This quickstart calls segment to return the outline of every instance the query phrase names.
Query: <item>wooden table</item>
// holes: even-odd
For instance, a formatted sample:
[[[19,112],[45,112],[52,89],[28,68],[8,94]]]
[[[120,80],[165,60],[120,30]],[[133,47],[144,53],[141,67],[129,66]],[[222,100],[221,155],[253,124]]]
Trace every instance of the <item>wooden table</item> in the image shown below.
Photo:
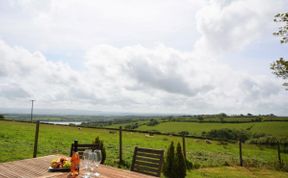
[[[48,168],[50,164],[51,160],[56,159],[62,156],[63,155],[50,155],[48,156],[41,157],[35,158],[22,160],[10,162],[2,163],[0,165],[0,178],[65,178],[69,177],[69,173],[57,172],[48,172]],[[100,173],[100,178],[154,178],[156,177],[146,175],[139,173],[134,172],[127,170],[120,169],[108,166],[102,165],[96,170]],[[81,175],[77,177],[81,177],[82,173]],[[83,174],[83,171],[79,171],[82,172]]]

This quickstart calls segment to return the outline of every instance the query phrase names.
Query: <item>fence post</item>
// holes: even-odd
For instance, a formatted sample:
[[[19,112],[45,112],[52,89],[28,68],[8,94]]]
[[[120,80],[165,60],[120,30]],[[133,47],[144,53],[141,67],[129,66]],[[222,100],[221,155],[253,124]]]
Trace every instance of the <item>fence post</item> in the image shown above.
[[[240,166],[243,166],[242,151],[242,139],[239,139],[239,154],[240,162]]]
[[[38,141],[39,129],[40,122],[41,121],[37,120],[36,125],[35,135],[34,146],[33,158],[36,158],[37,156]]]
[[[281,155],[280,144],[279,140],[277,144],[278,155],[279,167],[282,168],[282,164]]]
[[[119,164],[121,164],[123,162],[122,157],[122,128],[120,125],[119,130]]]
[[[183,153],[185,160],[187,160],[186,153],[186,147],[185,140],[185,136],[183,133],[182,138],[183,149]]]

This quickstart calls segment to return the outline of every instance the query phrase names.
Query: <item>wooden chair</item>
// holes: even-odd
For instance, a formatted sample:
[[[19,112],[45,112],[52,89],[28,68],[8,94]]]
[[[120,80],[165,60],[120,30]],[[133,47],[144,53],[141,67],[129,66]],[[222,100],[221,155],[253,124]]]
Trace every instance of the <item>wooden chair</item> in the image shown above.
[[[132,163],[131,167],[131,171],[139,172],[145,174],[160,177],[163,160],[163,156],[164,152],[163,150],[158,150],[146,148],[141,148],[135,147]]]
[[[80,156],[80,158],[82,158],[83,152],[87,149],[91,149],[93,151],[97,149],[100,149],[98,144],[79,144],[77,140],[75,140],[74,143],[71,144],[70,157],[72,156],[73,151],[75,148],[76,146],[76,149],[78,152]]]

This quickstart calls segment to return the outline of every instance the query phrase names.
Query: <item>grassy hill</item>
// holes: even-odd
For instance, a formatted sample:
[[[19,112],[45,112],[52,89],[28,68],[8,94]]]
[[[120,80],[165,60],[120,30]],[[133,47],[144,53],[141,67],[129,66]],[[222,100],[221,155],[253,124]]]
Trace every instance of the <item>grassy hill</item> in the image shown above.
[[[209,123],[187,122],[163,122],[159,124],[154,126],[141,125],[141,126],[136,129],[139,130],[156,130],[162,132],[172,132],[177,133],[183,131],[187,131],[192,135],[196,135],[200,136],[203,131],[207,132],[213,129],[220,129],[224,128],[239,129],[247,130],[248,129],[253,133],[263,133],[271,135],[277,137],[288,136],[288,122],[262,122],[240,123]]]
[[[118,141],[119,137],[118,132],[100,129],[86,128],[79,129],[76,127],[41,124],[40,127],[39,137],[38,154],[40,156],[58,153],[68,155],[70,150],[70,146],[74,139],[76,139],[81,143],[91,143],[98,135],[104,142],[107,153],[107,159],[106,164],[117,166],[118,157]],[[226,143],[214,141],[210,141],[188,138],[186,142],[187,157],[193,164],[201,169],[189,172],[190,177],[194,177],[196,175],[199,177],[203,176],[202,168],[209,168],[212,175],[218,175],[217,170],[225,169],[228,167],[220,168],[223,166],[235,167],[238,163],[238,148],[238,144]],[[33,153],[33,148],[35,128],[35,123],[29,123],[6,121],[0,121],[0,151],[1,153],[0,162],[3,162],[27,158],[31,158]],[[177,137],[155,135],[151,136],[144,134],[128,132],[123,132],[123,157],[128,167],[130,165],[132,158],[133,150],[135,146],[154,148],[166,150],[171,141],[177,142],[181,142],[181,138]],[[255,145],[245,144],[243,146],[243,157],[245,166],[250,167],[256,167],[273,169],[277,162],[277,152],[275,148],[261,147]],[[288,162],[288,154],[282,154],[282,158],[287,165]],[[211,167],[220,167],[211,172]],[[232,170],[232,172],[239,172],[236,170]],[[210,174],[208,170],[207,175]]]

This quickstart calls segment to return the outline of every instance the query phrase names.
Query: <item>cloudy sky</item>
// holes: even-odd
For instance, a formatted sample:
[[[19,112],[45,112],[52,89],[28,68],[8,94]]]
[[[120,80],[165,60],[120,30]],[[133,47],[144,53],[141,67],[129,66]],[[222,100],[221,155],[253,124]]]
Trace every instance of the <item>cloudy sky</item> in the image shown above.
[[[31,104],[29,100],[35,99],[35,111],[42,109],[66,109],[100,111],[154,113],[187,113],[192,114],[225,112],[231,114],[247,113],[288,115],[288,92],[284,90],[281,80],[274,77],[269,68],[270,63],[280,57],[288,57],[288,45],[281,45],[278,38],[271,34],[281,25],[273,22],[273,16],[279,12],[287,12],[288,0],[135,0],[40,0],[0,0],[0,107],[5,113],[6,109],[30,108]]]

